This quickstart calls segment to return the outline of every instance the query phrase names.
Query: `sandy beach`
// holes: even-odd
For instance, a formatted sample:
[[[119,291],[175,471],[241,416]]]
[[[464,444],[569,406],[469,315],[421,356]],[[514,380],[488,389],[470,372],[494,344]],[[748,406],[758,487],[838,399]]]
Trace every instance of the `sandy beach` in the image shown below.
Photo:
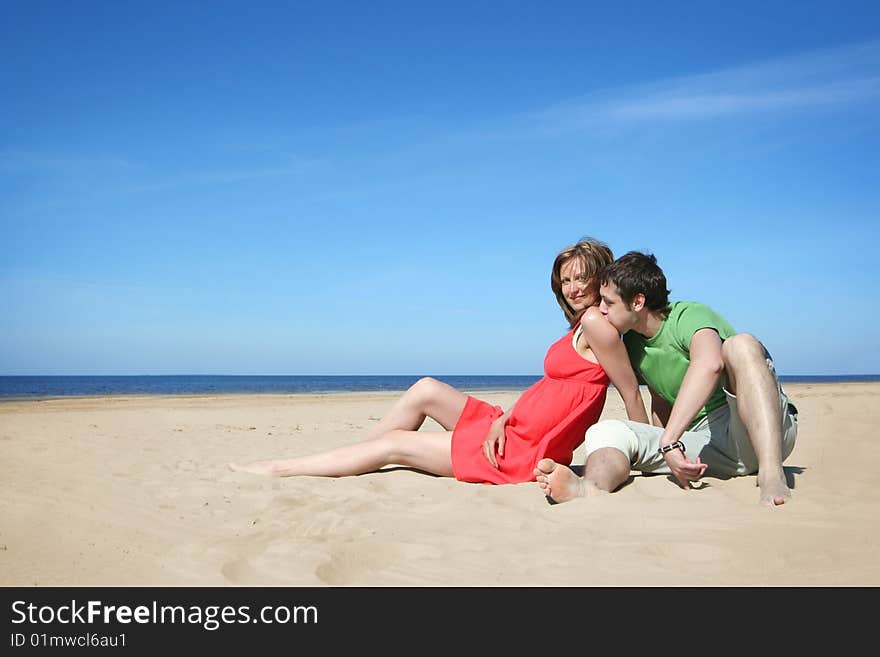
[[[636,476],[617,494],[550,506],[534,482],[508,486],[468,484],[400,468],[341,480],[309,477],[276,479],[229,471],[226,463],[306,453],[358,440],[391,404],[396,394],[272,395],[77,398],[0,402],[0,438],[4,474],[0,483],[0,584],[7,586],[232,586],[599,586],[878,586],[880,582],[876,545],[880,542],[880,441],[874,439],[880,414],[880,382],[786,385],[800,412],[799,442],[785,465],[794,486],[794,503],[777,509],[760,508],[754,477],[725,480],[707,478],[702,489],[684,493],[665,476]],[[603,417],[625,417],[619,397],[611,390]],[[480,397],[508,408],[520,393],[481,393]],[[575,453],[575,464],[582,462],[582,448]],[[439,429],[429,420],[423,431]]]

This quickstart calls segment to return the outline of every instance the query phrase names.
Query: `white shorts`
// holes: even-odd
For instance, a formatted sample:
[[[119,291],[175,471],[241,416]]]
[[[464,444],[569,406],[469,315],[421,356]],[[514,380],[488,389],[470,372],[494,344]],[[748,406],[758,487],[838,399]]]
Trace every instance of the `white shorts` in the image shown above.
[[[724,478],[755,473],[758,468],[757,458],[747,431],[738,413],[736,396],[724,389],[727,403],[711,412],[679,438],[685,446],[687,458],[694,460],[698,455],[702,462],[708,465],[706,475]],[[585,448],[587,456],[598,449],[608,447],[617,448],[627,456],[634,470],[649,473],[671,473],[664,457],[657,452],[664,429],[660,427],[636,422],[616,420],[605,420],[592,426],[586,433]],[[779,402],[782,413],[782,459],[788,458],[794,447],[797,431],[797,410],[785,394],[777,378],[772,360],[768,356],[767,363],[776,380]]]

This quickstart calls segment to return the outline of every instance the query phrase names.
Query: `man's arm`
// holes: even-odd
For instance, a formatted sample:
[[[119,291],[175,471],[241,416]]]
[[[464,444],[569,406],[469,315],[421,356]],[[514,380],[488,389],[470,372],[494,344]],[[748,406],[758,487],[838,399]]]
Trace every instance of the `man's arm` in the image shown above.
[[[659,427],[664,428],[668,422],[672,408],[667,400],[649,388],[651,399],[651,410],[652,416],[651,420],[653,425]]]
[[[678,440],[716,389],[724,368],[721,351],[722,341],[715,329],[704,328],[695,332],[691,339],[690,348],[690,364],[686,372],[670,414],[660,441],[661,446],[672,444]],[[689,488],[689,482],[698,479],[707,467],[697,459],[696,463],[689,461],[679,449],[664,453],[667,463],[683,487]]]

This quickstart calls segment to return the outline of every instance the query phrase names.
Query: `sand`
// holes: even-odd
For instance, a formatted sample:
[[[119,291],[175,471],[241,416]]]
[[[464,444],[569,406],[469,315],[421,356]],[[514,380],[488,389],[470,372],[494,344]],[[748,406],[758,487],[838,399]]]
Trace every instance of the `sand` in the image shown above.
[[[0,584],[8,586],[680,586],[880,586],[876,546],[880,540],[880,445],[876,428],[880,419],[880,383],[786,385],[800,412],[799,439],[785,469],[794,483],[793,503],[777,509],[760,508],[754,477],[723,480],[708,477],[702,489],[685,493],[665,476],[637,476],[616,494],[550,506],[534,483],[504,486],[469,484],[401,468],[350,478],[268,478],[227,470],[227,462],[301,454],[357,440],[386,411],[394,394],[275,395],[167,397],[158,396],[10,401],[0,403],[0,445],[4,470],[0,488]],[[481,393],[486,400],[509,408],[519,393]],[[603,417],[623,418],[623,406],[612,390]],[[430,421],[422,430],[440,429]]]

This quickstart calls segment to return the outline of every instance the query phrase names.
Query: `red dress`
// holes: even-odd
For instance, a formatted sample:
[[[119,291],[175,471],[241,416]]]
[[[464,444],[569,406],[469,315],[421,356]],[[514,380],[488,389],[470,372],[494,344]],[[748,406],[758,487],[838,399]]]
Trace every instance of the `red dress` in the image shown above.
[[[540,459],[547,457],[566,465],[571,464],[574,450],[583,442],[586,429],[597,421],[604,406],[609,379],[601,366],[583,358],[572,345],[574,329],[550,346],[544,361],[545,376],[526,390],[513,407],[505,429],[506,442],[503,456],[496,454],[498,470],[487,460],[482,447],[492,421],[503,414],[502,409],[470,396],[453,431],[451,450],[453,473],[461,481],[501,484],[534,481],[533,470]]]

